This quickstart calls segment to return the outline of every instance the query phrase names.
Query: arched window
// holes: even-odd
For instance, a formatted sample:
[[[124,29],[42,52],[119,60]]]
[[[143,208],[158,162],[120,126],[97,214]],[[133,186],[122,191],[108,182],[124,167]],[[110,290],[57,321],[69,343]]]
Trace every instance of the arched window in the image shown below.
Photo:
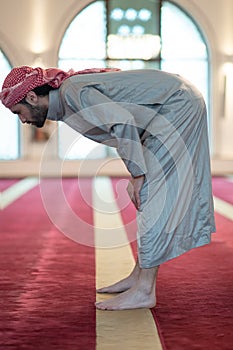
[[[155,68],[179,74],[191,81],[202,92],[208,107],[208,53],[205,41],[198,27],[189,15],[171,1],[145,0],[141,3],[134,0],[101,0],[93,2],[82,10],[74,19],[65,32],[59,51],[58,64],[60,68],[67,70],[71,68],[79,70],[94,67],[117,67],[123,69]],[[63,125],[59,132],[60,138],[60,148],[59,153],[62,158],[103,158],[109,155],[109,150],[107,146],[96,147],[95,143],[80,136],[77,143],[75,142],[75,134]],[[72,133],[74,142],[68,153],[66,143],[68,133]]]
[[[18,117],[14,115],[0,103],[0,160],[13,160],[19,158],[19,126]],[[11,66],[9,62],[6,57],[0,49],[0,69],[1,73],[0,78],[0,85],[2,86],[4,78],[8,74],[11,69]]]

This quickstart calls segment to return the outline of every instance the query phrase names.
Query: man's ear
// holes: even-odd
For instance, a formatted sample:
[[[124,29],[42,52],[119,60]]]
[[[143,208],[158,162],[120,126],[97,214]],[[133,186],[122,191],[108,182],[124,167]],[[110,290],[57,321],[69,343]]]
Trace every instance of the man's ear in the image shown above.
[[[32,105],[36,105],[38,102],[38,97],[34,91],[29,91],[26,96],[25,98],[26,102],[27,102]]]

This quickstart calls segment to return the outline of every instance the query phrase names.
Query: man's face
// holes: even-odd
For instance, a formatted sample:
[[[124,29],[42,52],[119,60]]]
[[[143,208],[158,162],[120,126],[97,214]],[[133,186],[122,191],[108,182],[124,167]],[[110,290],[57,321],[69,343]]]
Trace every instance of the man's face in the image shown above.
[[[11,108],[11,112],[18,115],[18,116],[22,123],[25,123],[33,125],[39,128],[43,127],[46,120],[48,109],[47,105],[39,104],[35,105],[18,103]]]

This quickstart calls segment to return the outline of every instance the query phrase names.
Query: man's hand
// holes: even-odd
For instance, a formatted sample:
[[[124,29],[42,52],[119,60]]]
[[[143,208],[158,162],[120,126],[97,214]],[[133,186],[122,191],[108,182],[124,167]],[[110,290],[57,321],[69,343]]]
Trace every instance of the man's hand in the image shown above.
[[[144,182],[145,178],[144,174],[140,176],[133,178],[132,176],[131,179],[130,179],[127,187],[127,191],[131,199],[137,210],[141,209],[140,208],[141,203],[140,196],[140,191]]]

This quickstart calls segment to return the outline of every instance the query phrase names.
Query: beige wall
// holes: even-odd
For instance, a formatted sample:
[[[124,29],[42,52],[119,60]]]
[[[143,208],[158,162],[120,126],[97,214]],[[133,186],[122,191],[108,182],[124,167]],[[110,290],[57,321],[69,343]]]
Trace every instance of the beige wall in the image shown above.
[[[42,64],[47,67],[57,65],[57,55],[60,43],[65,30],[78,11],[92,1],[86,0],[0,0],[0,46],[10,60],[13,66]],[[233,173],[233,113],[231,93],[232,81],[227,79],[228,89],[225,95],[225,112],[223,116],[224,80],[224,67],[226,63],[233,63],[233,0],[175,0],[173,1],[187,11],[195,20],[201,28],[209,46],[211,66],[211,131],[212,165],[213,173]],[[0,176],[7,176],[36,174],[40,168],[41,156],[45,144],[31,144],[31,131],[29,127],[22,127],[23,143],[23,160],[15,162],[0,162]],[[59,165],[56,152],[57,140],[55,136],[46,154],[48,174],[53,175],[53,169]],[[126,173],[123,164],[115,162],[109,168],[98,163],[98,168],[104,173],[113,171]],[[64,174],[72,175],[75,167],[75,174],[80,166],[80,162],[67,162],[62,165]],[[93,169],[91,165],[86,169]]]

